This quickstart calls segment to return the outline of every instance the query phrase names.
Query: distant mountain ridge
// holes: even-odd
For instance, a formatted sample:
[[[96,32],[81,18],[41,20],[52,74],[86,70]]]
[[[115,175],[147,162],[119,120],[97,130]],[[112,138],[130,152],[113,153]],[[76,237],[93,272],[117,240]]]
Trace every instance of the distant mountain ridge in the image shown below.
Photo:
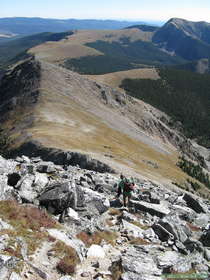
[[[21,36],[44,32],[62,32],[67,31],[73,29],[114,29],[119,29],[124,28],[132,24],[135,25],[144,24],[140,21],[132,22],[127,21],[107,20],[84,19],[78,20],[80,19],[53,19],[37,18],[15,17],[13,18],[0,18],[0,34],[6,34],[21,35]]]
[[[161,27],[151,26],[153,25],[138,24],[126,22],[93,20],[62,20],[31,18],[13,18],[13,25],[11,31],[14,35],[17,28],[26,33],[53,27],[56,37],[59,37],[58,29],[64,29],[71,26],[73,31],[69,31],[75,35],[66,37],[61,34],[61,39],[66,38],[62,41],[51,39],[51,35],[48,36],[46,32],[19,39],[12,40],[7,38],[2,40],[11,40],[0,44],[0,67],[2,68],[14,62],[13,58],[17,57],[18,59],[22,57],[22,52],[24,52],[24,57],[27,51],[32,54],[45,59],[49,62],[54,62],[74,71],[85,74],[101,74],[138,68],[170,66],[174,65],[175,67],[195,72],[204,73],[209,72],[210,44],[210,23],[202,22],[193,22],[182,19],[174,18],[170,19],[166,24]],[[0,19],[0,35],[5,25],[11,25],[10,19]],[[111,26],[108,30],[90,30],[97,25],[97,29],[103,28],[108,25]],[[75,24],[81,29],[85,26],[86,30],[74,30]],[[112,30],[117,25],[121,29]],[[54,43],[51,41],[59,41],[59,43]],[[26,28],[24,27],[28,21]]]

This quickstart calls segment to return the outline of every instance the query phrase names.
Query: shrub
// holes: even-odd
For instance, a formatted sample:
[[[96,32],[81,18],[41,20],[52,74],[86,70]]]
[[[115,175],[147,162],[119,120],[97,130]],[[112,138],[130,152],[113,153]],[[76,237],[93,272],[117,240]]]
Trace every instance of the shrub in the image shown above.
[[[12,225],[16,228],[25,228],[30,229],[35,231],[39,231],[41,227],[48,228],[53,228],[58,227],[57,223],[48,215],[46,211],[44,211],[32,206],[23,206],[19,204],[14,200],[12,201],[0,201],[0,216],[4,219],[5,219],[9,220],[11,225]]]
[[[73,274],[75,271],[75,267],[74,260],[72,260],[72,259],[68,257],[66,257],[62,258],[58,263],[57,266],[56,266],[59,271],[65,274]]]
[[[111,208],[110,208],[108,212],[111,216],[117,216],[121,215],[121,211],[119,209]]]
[[[137,226],[142,229],[145,230],[151,227],[147,225],[143,225],[137,221],[131,221],[132,224]]]
[[[93,244],[99,245],[102,241],[103,240],[104,240],[108,243],[114,246],[118,235],[116,233],[109,231],[98,231],[91,234],[92,233],[83,232],[79,232],[81,233],[77,234],[77,238],[83,241],[87,247],[89,247]]]
[[[54,247],[52,248],[50,252],[54,252],[54,255],[58,257],[60,257],[60,259],[56,266],[59,271],[65,274],[73,274],[75,271],[76,266],[79,262],[79,258],[75,250],[69,246],[68,246],[64,243],[60,241],[57,241]]]
[[[132,239],[129,243],[133,245],[148,245],[152,243],[150,242],[149,242],[143,239],[138,237],[139,238],[136,238]]]

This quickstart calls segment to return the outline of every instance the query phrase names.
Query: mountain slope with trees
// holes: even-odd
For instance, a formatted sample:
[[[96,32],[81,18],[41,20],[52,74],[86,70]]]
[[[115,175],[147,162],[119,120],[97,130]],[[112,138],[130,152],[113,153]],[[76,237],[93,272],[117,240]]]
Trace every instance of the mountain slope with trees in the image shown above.
[[[210,94],[209,90],[210,86],[210,74],[200,74],[182,70],[163,68],[165,69],[159,69],[159,74],[161,78],[157,80],[144,79],[127,79],[123,80],[121,87],[125,89],[127,93],[148,103],[172,116],[175,122],[180,121],[184,127],[185,134],[191,138],[195,138],[202,144],[210,148]]]

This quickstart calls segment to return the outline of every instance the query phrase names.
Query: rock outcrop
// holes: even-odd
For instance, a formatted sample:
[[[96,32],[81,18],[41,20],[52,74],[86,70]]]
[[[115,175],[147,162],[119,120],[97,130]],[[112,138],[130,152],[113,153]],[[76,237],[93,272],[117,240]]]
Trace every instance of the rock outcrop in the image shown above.
[[[203,273],[207,276],[210,271],[209,261],[210,257],[209,230],[210,216],[209,212],[210,206],[209,201],[200,199],[195,200],[206,213],[199,213],[201,209],[190,194],[180,192],[170,191],[162,185],[158,185],[146,181],[139,184],[136,178],[136,187],[130,204],[127,208],[121,207],[120,198],[116,204],[116,184],[118,176],[108,173],[101,173],[69,165],[56,165],[51,162],[44,161],[40,158],[30,158],[23,156],[10,161],[0,157],[0,227],[0,278],[6,280],[27,279],[78,280],[88,277],[95,279],[118,279],[131,280],[141,279],[161,280],[164,274],[177,273],[190,273],[191,269],[196,273]]]

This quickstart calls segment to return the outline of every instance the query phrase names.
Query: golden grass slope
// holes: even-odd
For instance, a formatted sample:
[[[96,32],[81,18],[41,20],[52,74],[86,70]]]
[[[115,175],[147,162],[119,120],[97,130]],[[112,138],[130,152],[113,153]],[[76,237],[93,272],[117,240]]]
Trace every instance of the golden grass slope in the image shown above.
[[[72,35],[67,38],[57,42],[47,42],[33,48],[29,50],[29,54],[30,53],[36,56],[36,58],[42,59],[49,62],[57,63],[61,63],[67,59],[76,58],[84,56],[89,56],[100,55],[104,54],[95,49],[85,46],[86,43],[94,42],[98,40],[102,40],[108,42],[112,42],[116,41],[117,42],[122,38],[129,38],[131,42],[138,41],[136,40],[150,41],[152,36],[152,32],[144,32],[138,29],[134,28],[133,29],[111,30],[83,30],[75,31],[73,35]]]
[[[160,78],[156,69],[154,68],[146,68],[142,69],[135,69],[124,71],[115,72],[101,75],[84,75],[88,78],[95,81],[112,87],[122,91],[123,90],[119,87],[124,79],[128,78],[133,79],[151,79],[155,80]]]
[[[17,106],[12,116],[4,125],[12,130],[18,127],[11,136],[15,148],[26,142],[31,140],[35,140],[47,147],[57,148],[65,150],[84,152],[103,162],[107,163],[118,171],[132,175],[140,174],[144,177],[154,180],[161,181],[176,181],[180,183],[185,176],[182,172],[176,165],[178,154],[177,150],[170,142],[165,132],[161,130],[159,126],[161,113],[150,106],[142,102],[126,96],[122,93],[118,93],[110,87],[100,85],[78,74],[52,64],[44,62],[40,62],[41,68],[41,78],[38,90],[39,94],[37,101],[29,110]],[[118,100],[123,96],[123,102]],[[165,126],[165,130],[170,129]],[[103,95],[105,90],[106,96]]]

